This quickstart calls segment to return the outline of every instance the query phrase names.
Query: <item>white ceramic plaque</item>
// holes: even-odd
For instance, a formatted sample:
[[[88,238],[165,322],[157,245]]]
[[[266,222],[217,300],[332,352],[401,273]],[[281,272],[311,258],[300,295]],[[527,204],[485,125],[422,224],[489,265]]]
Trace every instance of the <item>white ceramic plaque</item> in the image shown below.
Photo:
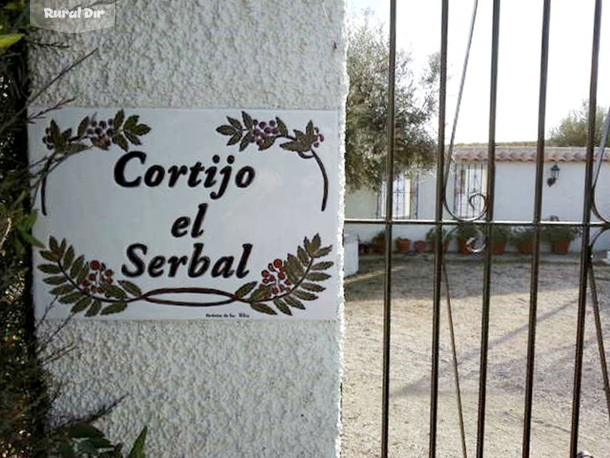
[[[48,171],[35,190],[35,205],[39,214],[33,235],[47,247],[35,250],[34,298],[38,317],[64,318],[73,313],[78,317],[112,319],[336,319],[339,290],[337,251],[340,242],[339,219],[339,154],[337,112],[320,111],[67,108],[51,112],[29,128],[30,159],[38,171]]]

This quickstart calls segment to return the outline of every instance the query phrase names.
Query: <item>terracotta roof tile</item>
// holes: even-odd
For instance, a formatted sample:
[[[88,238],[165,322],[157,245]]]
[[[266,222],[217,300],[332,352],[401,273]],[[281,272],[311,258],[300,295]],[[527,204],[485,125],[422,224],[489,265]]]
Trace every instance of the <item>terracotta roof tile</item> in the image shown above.
[[[496,162],[535,162],[536,158],[536,146],[496,146]],[[585,162],[586,158],[586,148],[582,147],[545,147],[545,162]],[[486,144],[477,146],[454,146],[453,155],[454,160],[460,162],[486,162],[488,153]],[[604,153],[604,161],[610,161],[610,154],[607,148]]]

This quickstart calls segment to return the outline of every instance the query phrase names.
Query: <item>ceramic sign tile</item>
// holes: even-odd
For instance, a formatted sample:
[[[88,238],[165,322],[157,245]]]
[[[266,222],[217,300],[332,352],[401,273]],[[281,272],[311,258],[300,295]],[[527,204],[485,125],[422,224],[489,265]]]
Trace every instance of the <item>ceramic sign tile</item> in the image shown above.
[[[339,243],[339,153],[337,112],[303,111],[66,108],[51,112],[29,128],[30,160],[42,178],[35,183],[34,200],[39,215],[33,235],[46,246],[34,252],[34,295],[38,317],[64,318],[73,313],[82,318],[137,319],[336,319],[339,293],[338,251]]]

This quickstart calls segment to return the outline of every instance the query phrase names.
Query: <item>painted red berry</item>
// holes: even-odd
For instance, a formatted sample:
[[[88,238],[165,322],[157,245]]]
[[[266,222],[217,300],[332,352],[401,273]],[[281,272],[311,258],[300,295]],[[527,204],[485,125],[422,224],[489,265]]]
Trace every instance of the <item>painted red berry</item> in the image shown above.
[[[318,147],[320,146],[319,142],[315,142],[313,146],[317,148]]]
[[[91,261],[90,265],[93,270],[99,270],[101,266],[100,262],[98,260],[95,260]]]
[[[283,273],[280,273],[278,277],[279,277],[280,280],[284,280],[286,277],[285,273],[281,272]]]
[[[274,267],[279,268],[281,268],[283,264],[281,259],[275,259],[273,262]]]
[[[272,292],[273,294],[277,294],[279,291],[278,289],[274,287],[273,289],[272,287]]]
[[[270,274],[267,270],[263,270],[261,273],[262,276],[264,277],[268,277]]]
[[[90,281],[95,281],[96,279],[96,275],[92,273],[93,274],[90,274],[88,278],[89,278]]]
[[[110,269],[109,269],[105,271],[105,275],[109,277],[113,275],[115,273]]]
[[[322,142],[324,141],[324,135],[320,134],[319,137],[319,141]]]
[[[262,130],[263,129],[267,126],[267,123],[265,122],[260,122],[259,126]]]

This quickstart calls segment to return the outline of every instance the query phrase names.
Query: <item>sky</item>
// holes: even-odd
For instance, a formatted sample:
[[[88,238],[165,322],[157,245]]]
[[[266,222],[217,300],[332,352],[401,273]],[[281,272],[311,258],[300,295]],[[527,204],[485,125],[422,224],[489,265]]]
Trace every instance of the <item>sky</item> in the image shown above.
[[[538,110],[543,0],[504,0],[500,11],[499,64],[496,138],[496,142],[529,141],[537,140]],[[593,29],[594,0],[553,0],[551,6],[549,61],[545,130],[548,134],[571,110],[578,109],[589,94]],[[479,0],[474,36],[456,134],[456,142],[461,143],[488,141],[492,21],[493,0]],[[397,0],[397,46],[411,53],[416,71],[425,65],[429,54],[440,51],[441,0]],[[447,121],[446,140],[450,136],[474,3],[474,0],[450,0],[448,54]],[[597,96],[599,105],[606,107],[610,104],[610,11],[602,11],[602,26]],[[389,0],[348,0],[348,11],[351,17],[358,17],[366,7],[373,11],[375,20],[389,23]]]

